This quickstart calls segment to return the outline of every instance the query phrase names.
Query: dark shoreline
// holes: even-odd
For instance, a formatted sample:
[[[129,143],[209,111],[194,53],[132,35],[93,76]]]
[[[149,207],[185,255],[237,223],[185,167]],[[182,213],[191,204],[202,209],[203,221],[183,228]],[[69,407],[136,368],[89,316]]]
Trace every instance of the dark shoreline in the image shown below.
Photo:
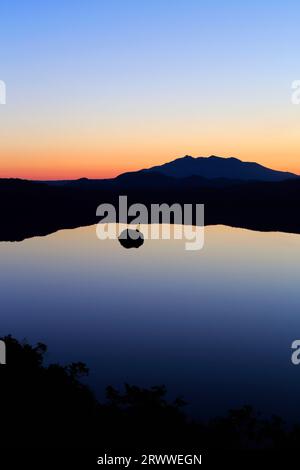
[[[118,208],[119,196],[126,195],[128,199],[128,205],[139,202],[149,208],[151,204],[205,204],[205,225],[224,225],[264,232],[280,232],[300,234],[300,180],[287,180],[282,182],[272,183],[253,182],[217,188],[188,185],[181,180],[174,185],[153,187],[138,187],[132,188],[124,183],[106,182],[104,186],[97,189],[85,185],[73,186],[54,186],[43,183],[19,180],[0,180],[0,241],[19,241],[36,236],[44,236],[62,229],[70,229],[99,223],[101,219],[96,216],[96,208],[103,203],[109,203]],[[170,224],[174,221],[171,217]]]

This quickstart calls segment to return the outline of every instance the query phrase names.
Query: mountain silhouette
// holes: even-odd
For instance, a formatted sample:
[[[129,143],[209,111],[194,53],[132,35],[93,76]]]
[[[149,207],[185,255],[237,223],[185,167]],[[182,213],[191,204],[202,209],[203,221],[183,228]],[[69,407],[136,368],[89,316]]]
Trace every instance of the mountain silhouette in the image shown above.
[[[226,178],[245,181],[270,181],[274,182],[296,177],[297,179],[298,175],[292,173],[273,170],[254,162],[244,162],[234,157],[226,158],[215,156],[194,158],[190,156],[185,156],[164,164],[143,170],[144,173],[159,173],[171,177],[182,178],[192,176],[199,176],[210,179],[221,178]]]
[[[0,179],[0,212],[1,216],[0,241],[18,241],[34,236],[43,236],[60,229],[91,225],[99,222],[95,209],[102,203],[109,203],[118,208],[119,195],[128,195],[128,206],[138,202],[146,205],[150,212],[151,204],[166,203],[170,205],[175,203],[186,204],[205,204],[205,225],[221,224],[264,231],[278,231],[300,233],[300,221],[295,215],[300,211],[300,177],[294,174],[272,170],[255,163],[246,163],[236,159],[215,157],[203,158],[185,157],[158,167],[123,174],[113,179],[94,179],[82,178],[77,180],[51,181],[29,181],[17,179]],[[117,213],[117,220],[123,222]],[[204,174],[194,174],[198,171]]]
[[[123,173],[114,178],[108,179],[96,179],[80,178],[76,180],[68,180],[46,181],[47,184],[53,186],[70,186],[78,188],[93,189],[110,189],[119,187],[135,189],[140,187],[144,188],[165,187],[187,186],[204,187],[224,187],[256,181],[269,182],[279,182],[290,179],[300,179],[300,176],[293,173],[270,169],[255,162],[244,162],[236,158],[231,157],[227,158],[215,156],[205,157],[197,157],[185,156],[163,164],[146,169]],[[177,182],[180,178],[185,181]]]
[[[115,186],[121,186],[122,188],[135,189],[142,188],[146,189],[159,188],[164,188],[169,187],[174,189],[178,188],[179,189],[197,187],[214,187],[219,188],[244,183],[243,180],[224,178],[208,178],[197,175],[193,175],[181,177],[175,177],[167,175],[156,170],[151,171],[145,170],[140,170],[140,171],[124,173],[112,180]]]

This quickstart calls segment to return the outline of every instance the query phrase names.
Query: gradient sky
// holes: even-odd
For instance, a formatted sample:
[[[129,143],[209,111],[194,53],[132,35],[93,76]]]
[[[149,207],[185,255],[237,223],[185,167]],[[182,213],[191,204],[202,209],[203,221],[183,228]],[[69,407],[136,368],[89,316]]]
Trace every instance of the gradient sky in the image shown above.
[[[291,1],[157,0],[10,0],[5,0],[0,6],[0,78],[7,84],[7,105],[0,105],[0,176],[45,179],[88,177],[109,177],[124,171],[148,167],[188,154],[195,156],[235,156],[243,160],[256,161],[274,168],[300,172],[300,106],[291,105],[291,83],[300,78],[299,52],[300,36],[300,4],[298,0]]]

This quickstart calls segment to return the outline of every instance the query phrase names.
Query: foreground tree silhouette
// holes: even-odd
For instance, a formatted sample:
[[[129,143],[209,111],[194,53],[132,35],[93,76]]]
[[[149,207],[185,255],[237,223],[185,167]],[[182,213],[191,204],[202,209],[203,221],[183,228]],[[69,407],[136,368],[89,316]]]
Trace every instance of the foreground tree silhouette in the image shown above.
[[[4,338],[7,348],[7,365],[0,367],[1,426],[0,447],[47,448],[88,447],[108,449],[160,449],[262,449],[298,448],[300,440],[300,433],[297,427],[288,433],[279,417],[265,421],[250,407],[230,411],[227,417],[216,419],[205,425],[188,419],[182,411],[183,401],[179,398],[173,403],[166,401],[166,389],[162,386],[145,389],[125,384],[123,394],[111,387],[107,387],[107,402],[99,403],[89,387],[81,382],[81,378],[88,373],[87,367],[80,362],[64,366],[58,364],[44,365],[44,357],[47,350],[45,345],[40,343],[35,346],[19,342],[10,336]]]
[[[185,419],[179,410],[181,403],[168,404],[164,399],[165,390],[162,386],[147,390],[126,385],[123,396],[111,387],[107,387],[107,403],[103,404],[99,403],[88,386],[79,380],[88,373],[87,367],[80,362],[64,366],[58,364],[44,365],[44,357],[47,350],[45,345],[40,343],[33,347],[25,342],[21,343],[10,336],[3,338],[7,347],[7,365],[0,368],[1,424],[1,446],[41,447],[90,446],[103,445],[123,447],[133,446],[138,440],[142,443],[166,441],[169,433],[170,439],[176,431],[185,426]]]

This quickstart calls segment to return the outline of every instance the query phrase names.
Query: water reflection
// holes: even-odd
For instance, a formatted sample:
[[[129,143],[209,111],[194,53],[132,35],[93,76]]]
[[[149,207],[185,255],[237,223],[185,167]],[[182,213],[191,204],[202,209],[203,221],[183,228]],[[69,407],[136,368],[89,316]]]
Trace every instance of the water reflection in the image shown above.
[[[140,250],[124,250],[117,240],[100,241],[96,236],[94,227],[62,231],[43,238],[30,239],[20,243],[0,243],[1,335],[11,333],[21,339],[25,337],[31,342],[42,341],[49,345],[50,361],[70,362],[80,359],[89,365],[92,371],[90,379],[96,389],[100,391],[109,383],[117,387],[126,382],[147,386],[164,383],[173,395],[183,394],[191,404],[200,402],[207,415],[221,414],[230,408],[249,403],[264,411],[277,413],[287,418],[300,418],[297,402],[300,391],[299,368],[292,365],[290,359],[292,341],[300,337],[300,306],[299,285],[300,263],[300,236],[275,233],[260,233],[218,226],[205,228],[206,241],[202,251],[185,251],[184,240],[148,240]]]

